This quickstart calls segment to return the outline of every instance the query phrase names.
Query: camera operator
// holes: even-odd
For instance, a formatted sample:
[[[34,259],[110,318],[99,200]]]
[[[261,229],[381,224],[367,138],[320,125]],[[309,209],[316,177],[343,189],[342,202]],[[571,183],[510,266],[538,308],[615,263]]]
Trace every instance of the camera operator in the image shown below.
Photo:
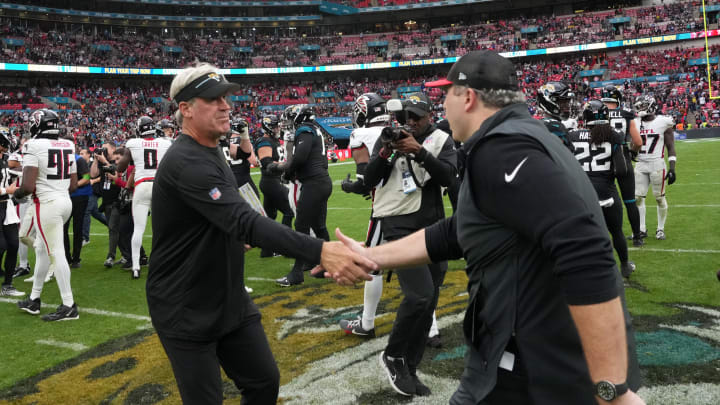
[[[115,259],[115,253],[118,247],[119,235],[119,224],[120,216],[118,210],[118,198],[121,187],[117,184],[121,174],[117,172],[115,156],[116,147],[111,144],[106,144],[101,148],[95,148],[95,158],[91,167],[90,175],[92,179],[97,179],[101,187],[102,206],[107,222],[109,237],[108,253],[103,266],[110,268],[114,265]]]
[[[365,185],[376,188],[373,208],[374,216],[380,219],[384,243],[401,238],[427,226],[444,217],[444,206],[442,198],[442,187],[450,187],[456,175],[456,154],[452,138],[433,124],[431,120],[431,102],[424,93],[412,93],[402,104],[402,110],[394,113],[402,128],[385,128],[380,135],[380,141],[375,143],[365,174]],[[396,319],[385,350],[380,357],[381,364],[386,371],[394,389],[404,395],[430,395],[430,389],[420,382],[416,374],[416,370],[422,358],[434,311],[447,266],[447,262],[418,266],[411,271],[404,269],[396,272],[405,297],[398,308]],[[393,109],[389,100],[388,111]]]

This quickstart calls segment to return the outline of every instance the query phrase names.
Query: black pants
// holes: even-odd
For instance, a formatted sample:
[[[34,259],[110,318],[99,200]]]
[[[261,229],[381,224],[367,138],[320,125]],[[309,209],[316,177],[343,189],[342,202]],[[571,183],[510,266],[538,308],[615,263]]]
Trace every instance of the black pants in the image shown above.
[[[282,223],[287,226],[292,227],[292,221],[294,217],[294,214],[290,206],[288,198],[288,189],[282,185],[279,178],[273,177],[262,176],[260,182],[260,189],[263,194],[263,207],[268,217],[275,220],[279,210],[283,215]]]
[[[309,234],[311,228],[314,232],[316,237],[324,240],[329,241],[329,234],[326,227],[327,209],[327,204],[332,191],[332,180],[329,176],[317,179],[309,179],[302,182],[299,198],[297,202],[295,224],[295,230],[302,233]],[[303,270],[313,267],[316,263],[304,263],[300,260],[296,260],[292,270],[299,278]]]
[[[76,197],[71,197],[72,207],[71,215],[68,220],[64,225],[64,240],[65,252],[68,263],[80,262],[80,257],[83,239],[83,225],[85,213],[87,207],[89,196],[74,196]],[[70,245],[68,232],[71,219],[73,222],[73,234],[72,255],[70,252]]]
[[[239,328],[216,340],[202,341],[193,341],[166,337],[159,331],[158,335],[172,366],[182,400],[184,405],[209,404],[222,404],[223,398],[220,366],[242,392],[242,404],[275,404],[278,396],[280,375],[258,315],[253,317]]]
[[[628,261],[628,251],[627,242],[622,230],[622,204],[619,203],[619,195],[613,186],[613,192],[612,196],[615,202],[612,206],[602,208],[606,225],[611,235],[613,241],[613,245],[621,262],[623,263]]]
[[[388,356],[406,358],[410,372],[414,373],[421,361],[424,353],[428,333],[432,324],[432,315],[438,302],[439,288],[443,283],[447,268],[447,262],[437,263],[438,264],[423,265],[416,268],[409,268],[396,271],[397,275],[404,297],[398,308],[396,317],[385,352]]]
[[[627,162],[626,175],[617,179],[623,202],[626,208],[628,219],[634,236],[640,234],[640,217],[636,202],[635,187],[634,170],[631,158],[630,153],[627,147],[624,147],[623,150],[626,155],[625,161]]]
[[[109,238],[107,258],[115,259],[115,255],[119,242],[119,230],[121,217],[117,203],[104,203],[104,211],[107,222]]]
[[[4,279],[2,285],[6,286],[12,285],[13,274],[14,274],[17,261],[17,256],[19,244],[18,231],[18,224],[2,225],[4,223],[6,216],[7,202],[0,202],[0,258],[5,254],[4,267]]]

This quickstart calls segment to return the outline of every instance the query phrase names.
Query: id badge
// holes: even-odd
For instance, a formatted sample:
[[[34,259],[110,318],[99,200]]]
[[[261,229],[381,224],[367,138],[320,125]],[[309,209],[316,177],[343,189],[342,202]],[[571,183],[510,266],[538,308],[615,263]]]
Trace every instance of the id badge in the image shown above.
[[[402,181],[403,191],[405,194],[409,194],[416,191],[416,185],[410,171],[403,171],[402,176]]]

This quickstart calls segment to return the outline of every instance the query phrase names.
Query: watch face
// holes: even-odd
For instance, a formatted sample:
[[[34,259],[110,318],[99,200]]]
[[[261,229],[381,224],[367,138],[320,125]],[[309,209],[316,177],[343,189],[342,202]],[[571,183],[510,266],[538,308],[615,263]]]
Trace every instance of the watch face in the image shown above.
[[[598,396],[602,399],[606,401],[610,401],[616,398],[616,393],[615,387],[612,383],[605,381],[600,381],[596,386],[596,392]]]

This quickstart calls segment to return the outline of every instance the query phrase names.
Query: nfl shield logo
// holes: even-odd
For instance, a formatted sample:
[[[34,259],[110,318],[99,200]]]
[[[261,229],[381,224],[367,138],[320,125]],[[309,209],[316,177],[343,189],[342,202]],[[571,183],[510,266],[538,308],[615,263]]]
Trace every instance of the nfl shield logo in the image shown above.
[[[209,195],[210,196],[212,200],[218,200],[221,196],[222,195],[218,188],[217,187],[210,190]]]

